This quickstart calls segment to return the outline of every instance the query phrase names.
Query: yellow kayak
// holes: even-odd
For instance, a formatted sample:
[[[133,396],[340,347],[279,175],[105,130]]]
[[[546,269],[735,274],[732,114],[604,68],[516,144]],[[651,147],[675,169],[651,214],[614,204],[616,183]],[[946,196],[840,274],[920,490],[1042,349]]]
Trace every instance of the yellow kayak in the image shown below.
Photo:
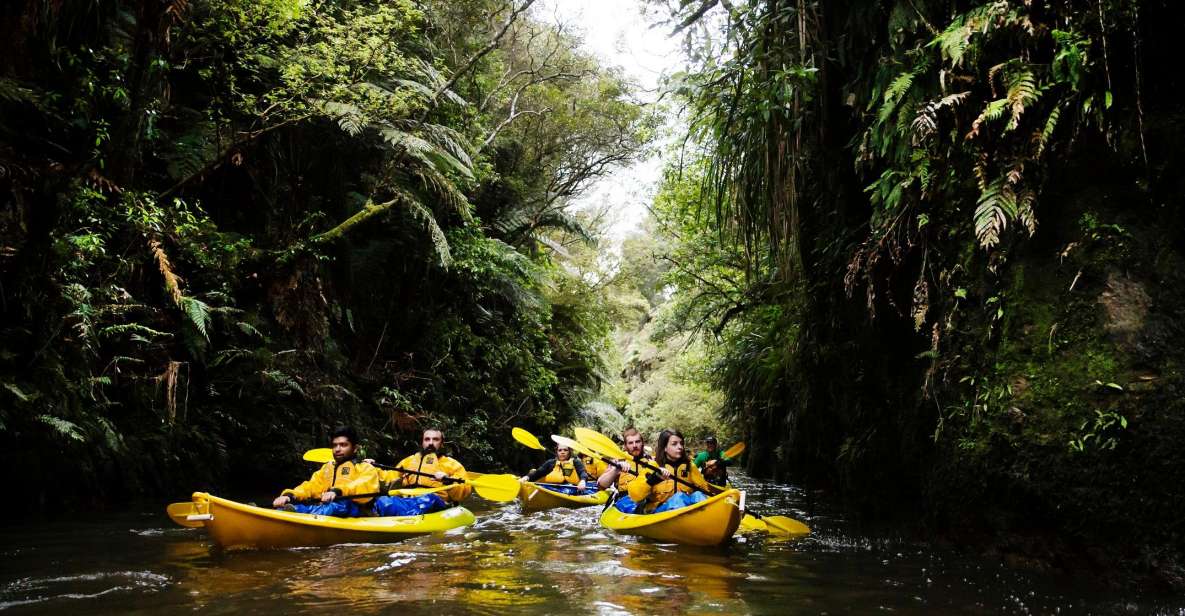
[[[591,495],[567,495],[547,489],[531,482],[523,482],[520,492],[521,505],[523,513],[555,508],[578,508],[596,505],[603,505],[609,499],[609,493],[603,490]]]
[[[610,505],[602,514],[600,520],[601,525],[622,534],[638,535],[662,541],[693,545],[710,546],[723,544],[732,537],[741,522],[743,492],[731,489],[699,503],[675,510],[654,514],[627,514]]]
[[[469,525],[475,521],[473,513],[463,507],[454,507],[441,511],[419,516],[341,518],[268,509],[244,504],[200,492],[192,494],[193,511],[188,520],[201,522],[215,543],[224,548],[280,548],[330,545],[344,543],[375,543],[399,541],[411,537],[444,531]]]

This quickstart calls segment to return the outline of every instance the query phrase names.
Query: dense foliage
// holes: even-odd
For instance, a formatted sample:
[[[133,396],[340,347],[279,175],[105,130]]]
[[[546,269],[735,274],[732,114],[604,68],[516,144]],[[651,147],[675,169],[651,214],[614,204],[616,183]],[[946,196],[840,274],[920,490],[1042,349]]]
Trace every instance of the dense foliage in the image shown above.
[[[685,105],[691,135],[655,209],[680,264],[670,274],[680,329],[703,333],[713,345],[715,384],[726,394],[725,413],[740,422],[750,443],[750,469],[761,474],[810,478],[836,486],[869,511],[901,503],[942,528],[963,521],[1003,538],[1004,548],[1048,558],[1085,551],[1091,559],[1066,558],[1061,565],[1106,564],[1116,556],[1170,584],[1183,585],[1180,508],[1185,505],[1181,366],[1182,162],[1179,147],[1182,83],[1169,57],[1182,15],[1166,1],[887,0],[829,3],[800,0],[708,1],[653,4],[686,39],[694,67],[671,83]]]
[[[297,449],[319,445],[330,425],[349,421],[361,426],[367,453],[383,459],[408,451],[421,427],[443,424],[455,453],[471,465],[489,465],[511,425],[555,426],[573,418],[599,387],[609,329],[588,282],[556,263],[553,246],[593,239],[567,208],[570,200],[604,172],[639,155],[653,131],[653,120],[633,98],[630,82],[581,52],[566,28],[533,19],[529,1],[491,0],[468,2],[249,0],[125,0],[113,2],[23,0],[0,8],[0,13],[0,237],[0,447],[5,462],[21,468],[31,507],[109,500],[121,495],[257,483],[270,488],[302,471]],[[71,477],[71,489],[58,491],[58,477]]]

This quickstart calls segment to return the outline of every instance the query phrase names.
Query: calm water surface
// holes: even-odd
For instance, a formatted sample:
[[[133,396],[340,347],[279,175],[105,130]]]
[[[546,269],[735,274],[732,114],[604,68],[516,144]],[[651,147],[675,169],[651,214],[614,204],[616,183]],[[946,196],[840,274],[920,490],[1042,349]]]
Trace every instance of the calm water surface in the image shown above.
[[[651,614],[655,613],[802,614],[876,613],[1045,614],[1185,614],[1185,602],[1161,596],[1111,593],[1088,581],[1005,568],[993,559],[958,555],[916,542],[860,532],[834,511],[793,487],[741,481],[751,504],[807,521],[815,531],[810,538],[791,542],[738,538],[731,546],[715,549],[683,547],[618,536],[597,526],[598,508],[519,515],[517,504],[494,506],[476,499],[470,504],[479,521],[468,528],[393,544],[223,553],[213,550],[202,531],[174,527],[160,508],[140,514],[95,516],[83,522],[10,525],[0,532],[0,613],[15,614],[200,613],[204,615],[244,613],[393,614]]]

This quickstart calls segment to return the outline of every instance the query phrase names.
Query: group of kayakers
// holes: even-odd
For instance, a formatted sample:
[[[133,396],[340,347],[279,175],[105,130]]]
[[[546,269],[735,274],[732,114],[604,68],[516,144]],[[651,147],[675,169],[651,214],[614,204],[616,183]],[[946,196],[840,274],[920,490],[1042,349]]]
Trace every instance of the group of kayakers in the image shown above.
[[[357,460],[357,438],[354,429],[344,425],[331,432],[332,461],[326,463],[306,481],[282,494],[273,501],[274,508],[338,517],[419,515],[445,509],[464,500],[471,491],[462,463],[440,453],[444,438],[444,431],[433,427],[422,432],[420,451],[401,460],[395,467],[380,468],[371,460]],[[676,430],[664,430],[659,433],[653,457],[646,452],[644,437],[636,428],[628,428],[621,434],[628,459],[606,461],[593,456],[577,455],[569,446],[556,446],[555,455],[520,479],[563,494],[585,494],[616,487],[617,496],[613,506],[626,513],[659,513],[699,503],[717,491],[708,481],[723,485],[727,482],[727,467],[732,461],[720,453],[715,437],[707,437],[704,450],[691,459],[681,433]],[[448,488],[431,494],[389,495],[390,490],[409,488],[442,488],[451,484]]]
[[[417,515],[445,509],[464,500],[470,493],[471,487],[465,482],[466,472],[461,462],[440,453],[444,438],[443,430],[431,427],[422,433],[420,451],[403,459],[394,467],[379,469],[372,460],[357,460],[357,436],[352,427],[342,426],[331,433],[333,460],[326,463],[307,480],[294,488],[286,490],[272,502],[274,507],[298,512],[343,517],[355,517],[367,515],[388,516],[402,516]],[[426,487],[442,487],[451,484],[456,484],[440,492],[408,496],[395,496],[387,494],[392,489]],[[315,501],[309,505],[298,501]]]

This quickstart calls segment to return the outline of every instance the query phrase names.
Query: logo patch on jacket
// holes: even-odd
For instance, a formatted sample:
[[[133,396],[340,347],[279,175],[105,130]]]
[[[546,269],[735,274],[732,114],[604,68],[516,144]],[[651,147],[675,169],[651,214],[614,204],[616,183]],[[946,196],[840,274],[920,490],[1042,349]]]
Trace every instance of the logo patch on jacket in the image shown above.
[[[349,475],[350,471],[350,467],[343,467],[341,473],[344,477],[345,476]]]

